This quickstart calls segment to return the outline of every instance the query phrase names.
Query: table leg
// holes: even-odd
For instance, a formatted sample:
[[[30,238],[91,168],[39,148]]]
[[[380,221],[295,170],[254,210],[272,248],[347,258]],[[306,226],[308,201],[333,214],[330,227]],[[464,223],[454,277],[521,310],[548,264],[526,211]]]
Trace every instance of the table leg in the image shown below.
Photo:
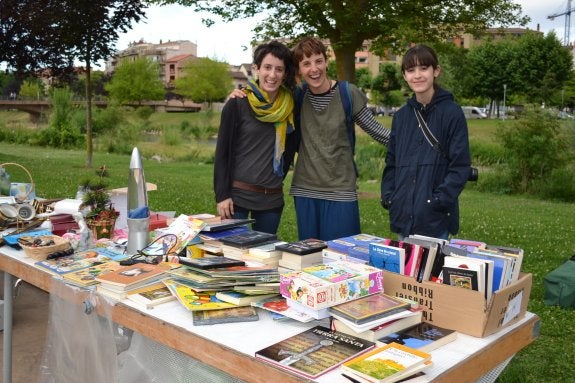
[[[4,272],[4,308],[3,312],[4,316],[3,343],[3,383],[12,383],[12,318],[13,304],[13,289],[12,282],[13,278],[11,274]]]

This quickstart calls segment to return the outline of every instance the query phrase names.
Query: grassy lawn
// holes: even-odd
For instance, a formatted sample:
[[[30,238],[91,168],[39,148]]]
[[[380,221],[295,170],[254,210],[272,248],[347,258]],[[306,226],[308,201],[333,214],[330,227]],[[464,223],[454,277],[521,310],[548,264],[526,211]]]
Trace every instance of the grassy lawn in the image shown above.
[[[535,313],[541,318],[541,332],[539,338],[531,345],[517,354],[498,381],[503,382],[575,382],[572,371],[575,360],[575,340],[574,311],[543,305],[543,279],[546,274],[558,266],[573,254],[575,248],[573,238],[575,231],[575,205],[545,201],[519,196],[505,196],[483,193],[467,188],[461,196],[461,229],[457,237],[483,241],[490,244],[520,247],[526,252],[522,270],[533,274],[533,285],[528,310]],[[85,155],[84,150],[70,151],[12,145],[0,143],[0,163],[15,162],[25,166],[33,175],[37,195],[48,198],[73,198],[79,182],[89,176],[95,177],[95,169],[104,164],[110,173],[109,184],[111,188],[126,186],[130,158],[126,155],[95,153],[93,161],[94,170],[84,169]],[[212,165],[187,162],[160,162],[144,159],[146,181],[157,184],[158,190],[149,193],[150,208],[155,211],[174,211],[186,214],[215,212],[215,203],[212,188]],[[360,183],[361,200],[360,205],[363,232],[390,238],[388,214],[379,205],[379,181]],[[296,239],[295,216],[292,199],[287,197],[279,235],[281,239],[291,241]],[[490,140],[497,125],[492,121],[474,121],[469,124],[471,138]],[[28,182],[26,174],[15,167],[8,167],[13,182]],[[286,182],[286,193],[290,183],[291,173]],[[161,116],[153,115],[158,120]],[[389,126],[389,121],[383,121]]]

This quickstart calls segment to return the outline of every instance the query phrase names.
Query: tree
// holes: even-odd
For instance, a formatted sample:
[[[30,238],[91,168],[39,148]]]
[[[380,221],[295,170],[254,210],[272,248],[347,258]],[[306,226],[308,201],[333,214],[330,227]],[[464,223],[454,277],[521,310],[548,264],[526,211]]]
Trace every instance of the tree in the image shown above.
[[[392,95],[391,91],[401,89],[401,84],[400,79],[402,75],[398,67],[393,64],[384,64],[380,66],[380,74],[373,79],[372,90],[377,94],[378,102],[387,106],[397,105],[398,103],[394,96]]]
[[[175,81],[176,92],[186,97],[190,98],[196,103],[206,102],[211,110],[212,102],[223,101],[233,88],[233,81],[228,69],[228,64],[224,62],[220,62],[207,58],[196,58],[186,63],[182,69],[184,75]]]
[[[0,5],[0,61],[17,70],[31,72],[39,68],[50,68],[54,76],[63,67],[72,68],[74,58],[85,63],[86,83],[85,95],[87,100],[86,117],[86,146],[87,150],[86,167],[92,167],[92,102],[91,71],[93,63],[110,57],[114,51],[114,46],[121,32],[126,32],[133,21],[139,21],[144,15],[145,4],[143,0],[70,0],[64,1],[46,0],[41,3],[31,0],[1,0]]]
[[[192,7],[197,11],[207,11],[221,17],[224,22],[253,16],[264,12],[267,16],[254,30],[256,39],[283,38],[296,38],[303,35],[311,35],[329,39],[336,56],[338,78],[355,82],[355,52],[359,50],[365,40],[373,40],[373,51],[381,54],[387,49],[393,48],[400,51],[413,42],[441,40],[459,35],[463,32],[478,33],[492,25],[508,26],[517,24],[524,25],[530,18],[520,16],[521,6],[509,0],[430,0],[423,2],[419,0],[370,0],[356,1],[326,0],[321,1],[297,0],[278,1],[274,0],[224,0],[215,2],[211,0],[149,0],[149,2],[162,5],[169,4],[179,4]],[[204,22],[209,26],[215,22],[209,19]]]
[[[20,97],[27,99],[31,99],[36,100],[42,98],[44,93],[42,89],[41,84],[37,79],[26,79],[22,84],[20,88]]]
[[[159,77],[159,65],[146,58],[139,58],[133,61],[122,62],[114,73],[110,82],[104,87],[109,93],[110,98],[121,104],[123,103],[136,102],[140,103],[145,100],[161,100],[165,98],[165,91],[164,86]]]

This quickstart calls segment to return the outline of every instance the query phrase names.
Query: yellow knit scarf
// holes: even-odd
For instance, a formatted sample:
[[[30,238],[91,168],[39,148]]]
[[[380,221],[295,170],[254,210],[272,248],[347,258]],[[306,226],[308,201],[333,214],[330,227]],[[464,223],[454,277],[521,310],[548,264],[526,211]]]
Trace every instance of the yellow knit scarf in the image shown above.
[[[283,177],[283,153],[285,149],[285,145],[287,133],[291,133],[294,128],[293,114],[294,102],[292,92],[282,85],[274,102],[270,102],[267,93],[261,89],[257,83],[249,81],[246,90],[248,100],[255,115],[258,120],[264,122],[274,123],[276,134],[274,158],[273,165],[275,174]]]

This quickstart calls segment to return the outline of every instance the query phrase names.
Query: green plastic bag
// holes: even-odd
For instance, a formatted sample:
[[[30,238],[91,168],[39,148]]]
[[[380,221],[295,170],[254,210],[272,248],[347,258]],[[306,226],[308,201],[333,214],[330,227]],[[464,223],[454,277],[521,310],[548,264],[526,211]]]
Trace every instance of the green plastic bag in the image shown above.
[[[575,256],[573,256],[559,267],[552,271],[544,277],[544,287],[545,291],[544,298],[544,303],[547,305],[556,305],[567,308],[575,308]]]

